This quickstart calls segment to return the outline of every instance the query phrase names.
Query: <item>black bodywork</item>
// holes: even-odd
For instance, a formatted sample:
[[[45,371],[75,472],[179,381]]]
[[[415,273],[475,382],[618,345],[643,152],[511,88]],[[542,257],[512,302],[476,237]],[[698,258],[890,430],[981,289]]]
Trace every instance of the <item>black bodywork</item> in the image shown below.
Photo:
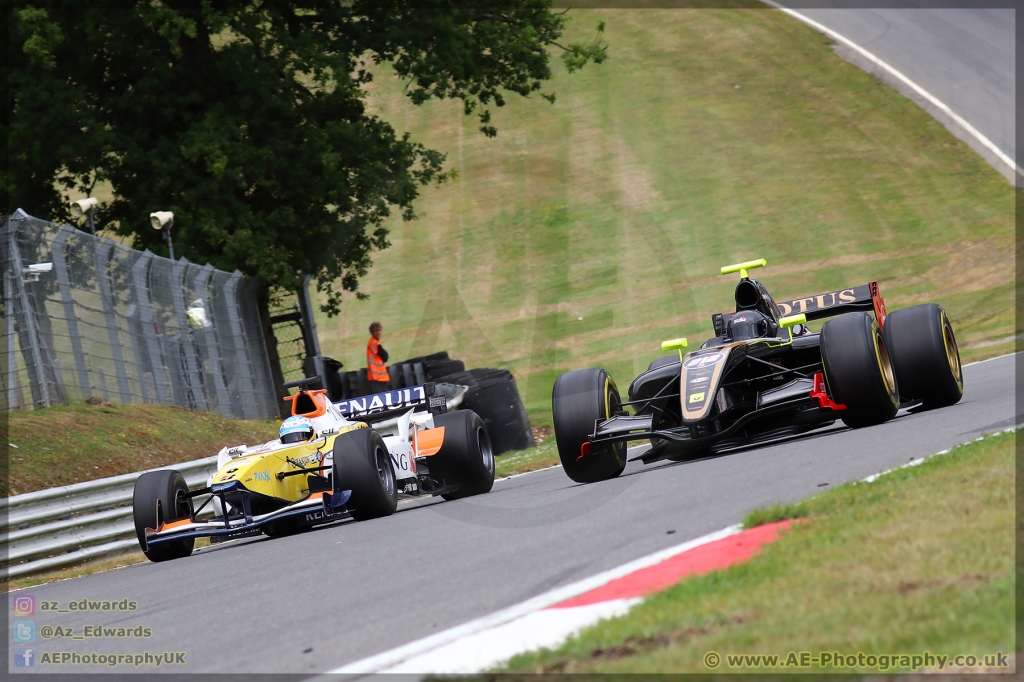
[[[633,458],[647,463],[664,459],[685,459],[704,456],[714,451],[800,433],[831,424],[845,407],[832,401],[824,376],[819,334],[808,331],[803,324],[784,330],[779,323],[782,317],[803,313],[808,321],[855,311],[873,311],[880,326],[884,324],[885,308],[876,283],[776,303],[761,283],[744,277],[736,286],[736,313],[717,313],[711,317],[716,334],[697,350],[656,360],[629,387],[627,399],[609,419],[597,421],[589,440],[593,450],[614,442],[649,439],[653,447]]]

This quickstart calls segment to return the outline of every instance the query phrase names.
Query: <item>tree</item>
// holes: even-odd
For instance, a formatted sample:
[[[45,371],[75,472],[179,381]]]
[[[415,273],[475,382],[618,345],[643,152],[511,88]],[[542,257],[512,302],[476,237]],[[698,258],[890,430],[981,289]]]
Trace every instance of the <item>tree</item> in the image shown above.
[[[478,114],[482,133],[494,136],[488,106],[502,106],[507,92],[529,97],[551,76],[549,47],[559,48],[570,71],[606,57],[599,26],[595,41],[559,46],[567,16],[550,10],[550,0],[477,0],[472,3],[422,0],[143,0],[39,1],[15,0],[10,51],[9,175],[2,178],[9,211],[17,207],[54,220],[67,218],[59,188],[89,192],[98,180],[110,181],[115,198],[97,212],[97,225],[133,238],[135,246],[165,252],[158,233],[148,228],[148,214],[155,210],[174,210],[176,252],[193,260],[259,277],[269,286],[294,291],[308,272],[326,295],[325,313],[337,314],[343,291],[356,292],[374,251],[389,246],[383,222],[394,210],[410,221],[419,187],[449,178],[442,153],[424,147],[365,109],[362,89],[385,62],[407,83],[406,93],[415,104],[434,98],[461,98],[466,114]]]

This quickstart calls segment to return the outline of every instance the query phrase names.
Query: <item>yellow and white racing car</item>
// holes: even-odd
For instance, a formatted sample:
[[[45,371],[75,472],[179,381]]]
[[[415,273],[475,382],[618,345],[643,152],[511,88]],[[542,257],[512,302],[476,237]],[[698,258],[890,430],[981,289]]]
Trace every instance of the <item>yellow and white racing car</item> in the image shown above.
[[[189,556],[197,537],[229,539],[262,533],[272,537],[290,534],[304,528],[349,517],[360,521],[393,514],[400,496],[439,495],[448,500],[489,492],[494,481],[494,459],[489,435],[480,417],[470,410],[447,411],[446,397],[435,394],[434,383],[333,403],[327,398],[325,390],[306,390],[321,379],[316,376],[284,385],[299,391],[288,399],[292,415],[282,423],[279,438],[258,446],[241,445],[220,450],[217,471],[203,488],[190,491],[181,473],[169,469],[143,473],[136,481],[133,500],[134,524],[141,549],[152,562]],[[200,520],[207,505],[215,512],[212,519]],[[195,498],[210,495],[197,507]]]

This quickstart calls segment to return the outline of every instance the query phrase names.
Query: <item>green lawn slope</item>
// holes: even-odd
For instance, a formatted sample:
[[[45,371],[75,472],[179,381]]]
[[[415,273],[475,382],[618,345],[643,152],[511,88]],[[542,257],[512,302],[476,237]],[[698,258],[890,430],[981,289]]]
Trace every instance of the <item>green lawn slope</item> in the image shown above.
[[[402,96],[402,83],[382,77],[372,85],[370,104],[380,115],[427,145],[445,151],[459,179],[422,193],[417,222],[390,222],[392,247],[380,253],[363,286],[369,301],[349,300],[338,318],[317,320],[323,349],[352,369],[363,366],[368,323],[382,321],[385,346],[395,359],[447,349],[471,366],[499,366],[514,371],[534,425],[550,424],[550,387],[561,372],[587,366],[607,367],[622,389],[657,356],[661,340],[687,334],[697,340],[711,335],[710,313],[730,308],[735,277],[717,274],[723,264],[764,256],[770,267],[755,273],[779,299],[878,280],[890,310],[931,300],[948,308],[966,361],[1008,351],[1012,346],[1014,191],[1001,176],[909,100],[834,54],[825,37],[772,9],[572,10],[571,39],[590,37],[598,21],[606,21],[611,60],[569,76],[560,68],[545,92],[556,91],[557,104],[516,98],[493,112],[500,135],[487,140],[455,102],[434,102],[415,108]]]

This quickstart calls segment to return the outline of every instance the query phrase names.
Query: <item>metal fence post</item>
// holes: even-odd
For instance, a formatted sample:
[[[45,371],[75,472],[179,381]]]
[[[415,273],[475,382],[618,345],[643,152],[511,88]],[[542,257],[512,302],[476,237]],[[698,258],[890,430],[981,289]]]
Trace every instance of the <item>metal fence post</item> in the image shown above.
[[[97,243],[95,254],[96,263],[95,267],[98,290],[101,301],[118,382],[118,386],[122,403],[131,403],[132,399],[115,312],[113,297],[110,287],[107,269],[110,256],[116,245],[110,238],[106,238],[101,242]]]
[[[6,345],[4,350],[6,365],[4,369],[6,376],[6,382],[5,393],[7,410],[13,410],[19,403],[17,393],[18,381],[16,360],[15,317],[14,279],[12,272],[12,262],[8,247],[10,242],[7,234],[14,229],[9,219],[5,219],[0,233],[2,241],[0,248],[3,252],[2,262],[4,269],[4,297],[5,337]]]
[[[6,409],[11,410],[18,406],[17,391],[17,376],[15,338],[13,284],[13,278],[10,268],[6,268],[4,274],[4,289],[5,299],[4,306],[6,326],[5,334],[6,344],[5,350],[7,382],[6,392],[7,400]]]
[[[82,344],[82,338],[78,323],[78,318],[71,290],[71,284],[66,261],[66,252],[69,238],[75,230],[69,225],[65,224],[61,228],[57,237],[52,244],[52,258],[65,315],[73,354],[78,375],[80,389],[86,398],[93,394],[89,373],[89,369]]]
[[[234,416],[224,379],[223,370],[216,336],[218,331],[216,324],[211,313],[210,318],[210,326],[198,329],[193,333],[202,338],[208,355],[210,366],[210,371],[207,375],[212,374],[216,403],[221,415],[229,417]],[[209,310],[208,302],[210,298],[207,289],[214,270],[213,266],[208,263],[199,271],[194,280],[194,287],[196,294],[203,303],[204,310]]]
[[[251,356],[252,350],[246,343],[239,314],[238,297],[238,287],[243,276],[241,272],[235,271],[225,284],[225,294],[231,333],[235,340],[236,358],[239,379],[241,383],[243,408],[247,418],[257,418],[263,416],[255,402],[255,384]]]
[[[22,352],[29,357],[32,366],[29,370],[30,382],[34,403],[45,408],[51,404],[48,383],[39,346],[33,310],[30,303],[23,278],[22,263],[17,243],[17,229],[12,229],[9,234],[9,246],[11,257],[11,268],[15,285],[19,295],[21,311],[25,323],[22,338]],[[32,382],[32,374],[34,370],[36,380]]]
[[[200,378],[196,360],[197,353],[188,322],[183,290],[185,274],[189,263],[186,259],[182,258],[172,263],[170,281],[173,306],[180,330],[180,347],[185,359],[186,381],[191,399],[191,408],[200,411],[207,411],[207,403],[205,398],[203,382]]]
[[[272,372],[258,304],[258,291],[262,285],[257,278],[248,278],[240,284],[238,302],[243,322],[243,330],[246,335],[250,361],[253,367],[254,384],[262,408],[260,418],[275,418],[281,414],[278,396],[272,376]]]
[[[150,261],[154,258],[154,254],[147,249],[132,267],[132,274],[135,297],[141,329],[144,338],[149,370],[153,379],[158,404],[172,404],[173,402],[167,392],[166,378],[163,371],[165,365],[160,350],[159,340],[155,331],[145,274]]]

